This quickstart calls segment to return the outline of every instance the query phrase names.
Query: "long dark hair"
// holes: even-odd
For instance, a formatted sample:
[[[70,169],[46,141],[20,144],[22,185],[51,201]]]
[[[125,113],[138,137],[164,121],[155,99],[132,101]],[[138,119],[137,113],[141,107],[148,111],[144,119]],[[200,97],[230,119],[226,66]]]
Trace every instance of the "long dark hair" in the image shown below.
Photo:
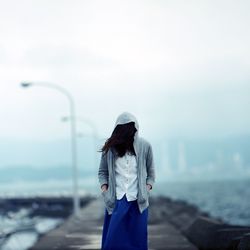
[[[127,150],[128,151],[135,155],[133,144],[135,132],[138,130],[135,127],[134,122],[129,122],[129,123],[117,125],[112,133],[111,137],[107,139],[105,143],[99,152],[102,152],[107,153],[109,149],[113,148],[117,153],[119,157],[123,157]]]

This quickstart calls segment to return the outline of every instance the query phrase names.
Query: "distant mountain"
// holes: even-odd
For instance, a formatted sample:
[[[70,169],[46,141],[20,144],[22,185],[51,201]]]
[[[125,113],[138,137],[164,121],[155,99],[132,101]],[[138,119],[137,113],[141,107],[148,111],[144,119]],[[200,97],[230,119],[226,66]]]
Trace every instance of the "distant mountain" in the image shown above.
[[[224,138],[199,139],[181,138],[163,138],[160,140],[150,140],[153,146],[154,158],[156,169],[160,173],[165,173],[165,177],[172,172],[184,171],[195,169],[196,171],[200,169],[215,171],[228,172],[232,171],[232,176],[239,170],[250,169],[250,135],[234,136]],[[2,138],[0,141],[0,182],[4,182],[21,179],[30,180],[43,180],[55,177],[57,179],[66,179],[71,178],[71,165],[70,142],[67,140],[60,140],[45,142],[19,140]],[[104,141],[94,142],[93,138],[89,137],[78,138],[78,159],[79,173],[80,177],[96,176],[99,167],[100,155],[98,151]]]
[[[27,166],[38,167],[65,166],[71,166],[71,147],[70,140],[64,139],[59,140],[43,141],[22,140],[12,139],[0,138],[0,167],[13,166]],[[100,141],[94,141],[90,136],[86,136],[78,139],[78,162],[79,166],[84,166],[84,168],[94,169],[100,157],[100,153],[97,152],[100,146]]]

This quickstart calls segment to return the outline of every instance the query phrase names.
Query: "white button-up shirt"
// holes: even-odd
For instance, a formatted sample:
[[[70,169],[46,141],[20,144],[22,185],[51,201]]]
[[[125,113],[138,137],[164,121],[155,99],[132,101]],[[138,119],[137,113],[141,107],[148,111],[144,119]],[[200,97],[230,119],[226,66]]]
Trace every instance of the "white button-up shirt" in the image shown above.
[[[120,200],[126,193],[127,200],[130,201],[135,200],[137,199],[138,191],[137,182],[138,184],[137,171],[137,164],[135,155],[133,155],[129,152],[126,152],[124,156],[122,157],[118,157],[115,161],[115,169],[116,187],[116,191],[117,199]]]

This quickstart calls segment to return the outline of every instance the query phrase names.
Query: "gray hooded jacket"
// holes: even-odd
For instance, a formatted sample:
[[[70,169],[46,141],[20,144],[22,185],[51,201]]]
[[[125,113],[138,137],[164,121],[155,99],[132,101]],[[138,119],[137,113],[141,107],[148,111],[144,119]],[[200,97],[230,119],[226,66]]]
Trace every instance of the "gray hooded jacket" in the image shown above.
[[[139,127],[138,122],[134,115],[128,112],[122,112],[118,117],[115,123],[115,127],[119,124],[125,124],[130,122],[134,122],[137,130],[134,136],[134,140],[133,144],[136,155],[137,166],[138,180],[138,194],[137,201],[139,209],[141,213],[149,206],[149,193],[152,191],[148,191],[146,184],[151,184],[152,188],[155,181],[155,170],[153,157],[152,146],[148,141],[143,138],[138,136]],[[115,166],[116,154],[111,148],[106,154],[102,153],[99,167],[98,176],[100,187],[104,184],[108,184],[108,190],[102,191],[102,195],[104,200],[105,206],[108,212],[108,214],[112,214],[117,199],[116,194]]]

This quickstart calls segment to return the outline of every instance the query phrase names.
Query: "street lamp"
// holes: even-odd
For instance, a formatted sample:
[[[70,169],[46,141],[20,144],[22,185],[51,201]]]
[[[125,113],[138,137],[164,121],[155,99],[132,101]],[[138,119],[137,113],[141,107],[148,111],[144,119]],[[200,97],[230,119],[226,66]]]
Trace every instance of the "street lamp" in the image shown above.
[[[80,204],[78,192],[78,178],[77,157],[77,145],[76,136],[75,107],[74,100],[70,92],[67,90],[58,85],[50,83],[40,82],[23,82],[22,81],[21,86],[25,88],[33,86],[38,86],[51,88],[56,90],[60,92],[66,96],[69,102],[70,110],[70,117],[73,119],[70,119],[71,129],[71,147],[72,153],[71,151],[72,159],[72,165],[73,185],[73,209],[74,215],[78,216],[79,214],[80,208]]]
[[[92,135],[96,138],[98,139],[99,137],[97,128],[94,122],[89,119],[82,117],[75,117],[75,120],[81,122],[85,123],[85,124],[89,125],[90,128],[91,126],[92,131]],[[65,122],[72,119],[73,118],[66,116],[64,116],[60,119],[64,122]]]
[[[95,153],[94,158],[95,156],[94,161],[95,165],[97,165],[97,160],[96,151],[97,145],[97,141],[99,138],[98,131],[94,122],[89,119],[82,117],[75,117],[75,121],[83,122],[84,123],[88,125],[89,125],[89,128],[90,126],[92,130],[92,134],[94,141],[94,151]],[[72,119],[71,117],[65,116],[61,118],[62,122],[66,122]]]

